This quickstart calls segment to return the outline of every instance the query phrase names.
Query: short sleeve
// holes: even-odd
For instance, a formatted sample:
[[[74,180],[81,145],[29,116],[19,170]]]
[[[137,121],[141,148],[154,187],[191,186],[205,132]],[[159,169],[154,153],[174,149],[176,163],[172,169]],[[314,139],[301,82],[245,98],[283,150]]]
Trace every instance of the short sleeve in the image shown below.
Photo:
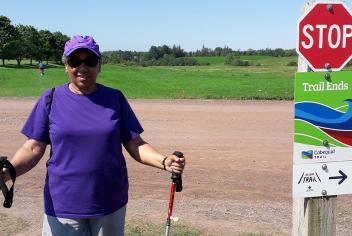
[[[49,106],[49,98],[50,90],[44,92],[42,96],[39,99],[32,110],[21,131],[21,133],[28,137],[29,138],[37,140],[48,144],[50,143],[49,130],[49,120],[48,116]]]
[[[120,92],[119,94],[120,98],[121,118],[121,142],[124,143],[128,142],[136,138],[144,131],[136,116],[133,111],[124,95]]]

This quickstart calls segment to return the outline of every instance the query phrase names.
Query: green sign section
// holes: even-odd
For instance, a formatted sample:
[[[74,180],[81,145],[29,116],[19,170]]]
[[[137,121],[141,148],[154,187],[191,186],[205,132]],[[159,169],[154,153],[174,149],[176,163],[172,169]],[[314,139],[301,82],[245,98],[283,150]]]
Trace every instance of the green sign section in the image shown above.
[[[343,72],[330,72],[328,78],[325,72],[316,72],[296,73],[295,84],[295,110],[294,133],[294,142],[318,146],[323,146],[328,142],[329,146],[342,147],[347,147],[352,146],[352,109],[349,108],[352,106],[352,72],[345,71]]]

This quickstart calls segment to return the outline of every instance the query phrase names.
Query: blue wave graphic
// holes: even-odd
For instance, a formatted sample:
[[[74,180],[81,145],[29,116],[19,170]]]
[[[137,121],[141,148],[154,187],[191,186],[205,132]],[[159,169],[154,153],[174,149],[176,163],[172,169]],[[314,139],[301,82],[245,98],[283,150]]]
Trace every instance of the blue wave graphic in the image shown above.
[[[320,104],[309,102],[304,102],[295,104],[295,119],[301,119],[306,121],[316,126],[333,129],[342,130],[351,130],[352,126],[352,111],[351,107],[352,103],[352,99],[348,99],[344,101],[348,104],[348,109],[346,113],[341,112],[325,106]]]

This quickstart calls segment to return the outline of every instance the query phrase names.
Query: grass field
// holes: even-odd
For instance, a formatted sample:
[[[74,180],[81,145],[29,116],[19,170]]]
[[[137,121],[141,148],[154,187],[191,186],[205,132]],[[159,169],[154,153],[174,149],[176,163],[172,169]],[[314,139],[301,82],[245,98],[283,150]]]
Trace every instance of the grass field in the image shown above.
[[[297,61],[297,57],[288,57],[246,56],[241,58],[243,60],[248,60],[254,65],[260,64],[260,66],[237,67],[224,65],[224,57],[198,57],[197,60],[201,63],[207,63],[211,64],[207,66],[169,67],[149,67],[114,65],[104,65],[101,73],[97,82],[122,90],[128,98],[172,98],[221,99],[283,99],[287,100],[293,98],[294,75],[296,67],[285,66],[292,61]],[[54,65],[49,65],[44,76],[40,76],[37,70],[36,66],[30,66],[24,62],[22,67],[17,67],[14,62],[7,62],[6,67],[0,67],[0,96],[21,96],[38,96],[46,89],[65,83],[67,79],[62,66]]]
[[[134,221],[130,221],[126,223],[125,235],[128,236],[160,236],[164,235],[164,231],[165,227],[164,225],[157,225],[147,222]],[[170,228],[170,235],[177,236],[206,236],[200,231],[187,226],[177,224],[173,224]]]

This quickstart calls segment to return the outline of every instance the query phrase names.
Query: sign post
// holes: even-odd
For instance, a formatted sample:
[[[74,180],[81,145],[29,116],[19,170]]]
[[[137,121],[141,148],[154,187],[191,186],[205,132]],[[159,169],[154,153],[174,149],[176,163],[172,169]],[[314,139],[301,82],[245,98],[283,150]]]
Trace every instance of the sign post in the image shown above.
[[[317,71],[323,71],[328,72],[341,70],[348,62],[351,58],[352,52],[352,25],[351,14],[342,1],[333,1],[317,2],[310,4],[312,1],[308,2],[304,5],[303,14],[297,25],[298,31],[298,38],[296,50],[299,55],[298,62],[298,72]],[[300,163],[295,161],[294,166],[294,173],[299,170],[301,174],[296,186],[296,173],[293,182],[294,188],[293,211],[293,227],[292,234],[299,236],[306,235],[313,236],[332,236],[336,235],[335,211],[336,207],[336,196],[330,194],[343,194],[348,192],[341,191],[340,185],[346,185],[348,177],[340,167],[330,163]],[[309,181],[314,182],[317,178],[315,171],[307,173],[318,168],[325,172],[318,174],[324,182],[335,181],[335,185],[328,186],[316,185],[310,187],[306,185]],[[300,155],[306,156],[307,160],[311,155],[311,151],[315,151],[310,149],[301,151]],[[329,80],[330,74],[327,72],[321,82],[325,82],[324,79]],[[324,149],[329,143],[322,139]],[[303,140],[296,138],[297,143]],[[332,175],[333,170],[338,172]]]

